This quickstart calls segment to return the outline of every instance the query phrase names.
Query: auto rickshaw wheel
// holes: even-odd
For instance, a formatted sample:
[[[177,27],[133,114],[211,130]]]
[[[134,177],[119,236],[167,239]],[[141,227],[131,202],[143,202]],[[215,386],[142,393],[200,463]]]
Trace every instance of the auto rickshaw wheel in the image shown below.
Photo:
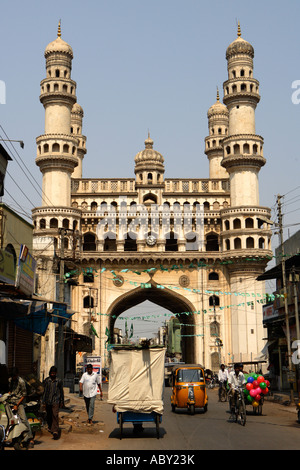
[[[206,413],[208,409],[208,405],[206,403],[204,407],[204,412]]]
[[[173,404],[171,404],[172,413],[173,412],[175,412],[176,408],[177,407]]]
[[[189,411],[191,415],[194,415],[195,413],[195,405],[193,404],[189,406]]]

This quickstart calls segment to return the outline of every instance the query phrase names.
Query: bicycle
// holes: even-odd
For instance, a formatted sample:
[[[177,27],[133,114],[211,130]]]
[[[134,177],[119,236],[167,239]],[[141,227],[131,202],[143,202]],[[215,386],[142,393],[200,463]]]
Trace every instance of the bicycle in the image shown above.
[[[244,395],[243,388],[241,387],[236,387],[233,389],[236,394],[235,401],[234,414],[235,418],[235,422],[239,422],[242,426],[245,426],[246,422],[246,407],[244,399]]]
[[[219,398],[221,402],[226,402],[227,400],[227,392],[226,385],[223,381],[219,390]]]

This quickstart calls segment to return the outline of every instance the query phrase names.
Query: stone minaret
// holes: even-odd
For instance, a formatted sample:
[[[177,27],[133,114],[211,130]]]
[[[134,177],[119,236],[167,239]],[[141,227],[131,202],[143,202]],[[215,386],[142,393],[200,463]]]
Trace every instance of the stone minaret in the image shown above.
[[[242,38],[239,24],[237,39],[230,44],[226,52],[226,58],[228,62],[228,80],[224,82],[224,96],[223,101],[229,112],[229,121],[228,136],[223,139],[223,154],[222,165],[229,173],[230,183],[230,208],[221,210],[222,230],[221,234],[222,250],[227,261],[230,279],[231,301],[231,322],[232,350],[235,355],[234,360],[250,360],[259,355],[264,344],[262,340],[264,336],[262,324],[262,304],[257,302],[264,292],[264,284],[256,281],[257,276],[263,272],[268,261],[268,256],[272,256],[270,241],[271,237],[270,225],[270,209],[259,206],[259,194],[258,175],[261,168],[266,161],[263,155],[263,138],[256,134],[255,123],[255,109],[260,99],[259,92],[259,83],[253,76],[253,66],[254,50],[251,44]]]
[[[72,109],[77,116],[76,99],[76,84],[71,78],[71,74],[73,54],[72,48],[61,37],[61,29],[59,23],[57,38],[45,48],[46,70],[46,78],[41,81],[41,89],[40,100],[45,110],[45,133],[36,139],[37,145],[37,154],[36,163],[39,167],[43,177],[42,188],[43,192],[41,206],[33,209],[34,236],[33,243],[34,255],[38,261],[37,268],[37,289],[42,298],[49,300],[61,300],[61,291],[57,288],[62,284],[60,275],[62,271],[59,267],[58,259],[73,259],[76,239],[80,225],[81,210],[72,207],[71,200],[71,177],[79,161],[83,159],[84,150],[77,151],[85,142],[81,133],[81,123],[79,127],[79,132],[71,133],[71,117]],[[55,330],[52,323],[47,330],[47,338],[41,340],[41,374],[47,374],[53,362],[55,347]],[[66,294],[63,288],[64,300]],[[77,120],[73,117],[73,123]]]
[[[209,179],[220,178],[228,178],[228,174],[225,168],[221,164],[223,157],[223,139],[228,136],[228,125],[229,127],[228,119],[229,113],[227,107],[220,102],[219,94],[219,90],[217,90],[217,100],[215,104],[210,107],[207,114],[208,120],[209,135],[205,139],[205,152],[209,161]]]

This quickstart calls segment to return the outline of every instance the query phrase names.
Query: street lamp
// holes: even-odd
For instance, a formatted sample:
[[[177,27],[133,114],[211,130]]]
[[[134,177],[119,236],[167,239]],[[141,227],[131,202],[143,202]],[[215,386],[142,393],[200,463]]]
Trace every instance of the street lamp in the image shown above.
[[[18,140],[4,139],[0,139],[0,141],[7,142],[19,142],[22,149],[24,148],[24,142],[22,140]]]

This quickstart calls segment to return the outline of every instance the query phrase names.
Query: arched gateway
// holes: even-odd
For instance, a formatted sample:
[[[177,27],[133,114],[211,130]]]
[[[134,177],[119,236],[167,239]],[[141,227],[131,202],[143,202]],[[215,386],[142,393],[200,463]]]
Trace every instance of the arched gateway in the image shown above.
[[[65,299],[74,311],[72,329],[81,334],[89,334],[91,322],[95,332],[93,353],[104,357],[107,344],[106,330],[112,331],[116,317],[129,308],[147,299],[169,310],[184,324],[182,340],[184,361],[204,363],[205,368],[216,368],[218,361],[249,360],[259,355],[264,346],[261,301],[264,297],[264,284],[256,281],[272,255],[271,248],[270,209],[259,205],[258,173],[266,161],[263,155],[263,138],[255,132],[255,109],[260,99],[258,82],[253,75],[253,46],[241,37],[240,27],[237,38],[227,47],[228,76],[225,82],[223,104],[217,92],[217,101],[207,110],[209,134],[205,139],[205,152],[209,162],[209,178],[198,177],[201,164],[192,163],[191,178],[165,178],[164,158],[155,148],[149,133],[144,148],[134,156],[134,177],[120,178],[82,177],[83,163],[86,153],[86,138],[82,133],[83,111],[76,98],[76,83],[71,78],[73,50],[62,38],[60,27],[58,37],[45,49],[46,77],[41,83],[40,99],[45,109],[45,133],[37,138],[37,163],[43,175],[43,198],[41,207],[33,209],[34,235],[34,255],[38,261],[38,292],[45,298],[58,299],[57,285],[62,272],[75,271],[77,285],[65,285]],[[50,329],[42,345],[45,375],[54,361],[55,349],[55,332]],[[94,157],[99,171],[105,163],[105,155]],[[189,155],[182,155],[188,165]]]

